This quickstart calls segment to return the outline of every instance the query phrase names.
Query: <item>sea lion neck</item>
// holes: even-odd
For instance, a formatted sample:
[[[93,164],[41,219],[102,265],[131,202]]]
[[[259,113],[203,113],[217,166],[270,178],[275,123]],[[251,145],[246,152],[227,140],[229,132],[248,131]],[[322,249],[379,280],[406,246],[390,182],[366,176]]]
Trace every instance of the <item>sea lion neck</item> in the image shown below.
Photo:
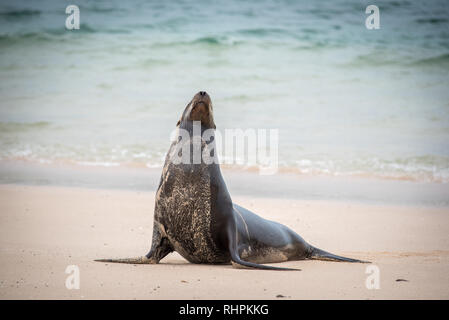
[[[185,120],[180,122],[178,129],[178,136],[184,135],[184,134],[188,133],[190,137],[201,135],[202,136],[207,135],[207,137],[215,136],[215,128],[213,127],[205,126],[201,121],[197,121]]]

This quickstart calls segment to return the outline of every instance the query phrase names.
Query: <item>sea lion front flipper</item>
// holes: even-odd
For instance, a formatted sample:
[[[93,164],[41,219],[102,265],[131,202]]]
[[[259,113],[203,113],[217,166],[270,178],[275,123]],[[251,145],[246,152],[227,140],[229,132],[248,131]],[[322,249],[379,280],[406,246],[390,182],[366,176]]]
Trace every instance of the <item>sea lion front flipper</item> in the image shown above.
[[[170,253],[174,251],[172,246],[165,234],[164,226],[156,221],[154,222],[153,231],[152,244],[150,252],[144,256],[133,258],[109,259],[98,259],[94,261],[101,262],[115,263],[138,264],[157,264],[163,258]]]

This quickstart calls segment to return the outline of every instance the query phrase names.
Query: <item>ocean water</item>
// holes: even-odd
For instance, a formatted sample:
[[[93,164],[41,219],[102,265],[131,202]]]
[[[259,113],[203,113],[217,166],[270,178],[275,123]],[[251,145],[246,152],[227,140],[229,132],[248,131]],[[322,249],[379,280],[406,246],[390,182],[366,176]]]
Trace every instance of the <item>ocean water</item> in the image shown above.
[[[184,107],[197,91],[205,89],[212,97],[217,128],[256,128],[279,129],[279,169],[298,174],[363,176],[447,183],[449,179],[449,4],[445,0],[417,1],[210,1],[76,1],[81,13],[81,28],[71,31],[65,29],[65,8],[74,1],[0,1],[0,159],[51,163],[66,162],[79,165],[160,167],[170,142],[169,137]],[[380,10],[380,30],[367,30],[365,7],[376,4]]]

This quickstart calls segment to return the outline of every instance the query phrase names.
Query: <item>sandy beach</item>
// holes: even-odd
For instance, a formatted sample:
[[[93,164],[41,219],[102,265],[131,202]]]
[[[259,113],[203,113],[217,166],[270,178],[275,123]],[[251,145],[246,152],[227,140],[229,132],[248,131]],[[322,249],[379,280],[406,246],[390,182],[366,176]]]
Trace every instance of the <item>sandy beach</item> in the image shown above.
[[[380,271],[380,289],[367,289],[365,282],[368,276],[365,269],[371,265],[315,261],[296,261],[284,263],[283,266],[303,269],[297,272],[286,272],[236,269],[226,265],[193,265],[175,253],[170,254],[157,265],[124,265],[93,262],[96,258],[138,256],[146,253],[150,245],[154,199],[154,192],[131,191],[50,186],[3,185],[0,189],[0,299],[404,299],[449,299],[449,208],[444,207],[365,204],[348,201],[303,200],[233,195],[233,200],[267,218],[281,222],[292,228],[311,244],[334,253],[371,261]],[[65,272],[68,265],[77,265],[80,271],[80,289],[68,290],[65,285],[68,276]]]
[[[84,1],[79,5],[57,0],[0,2],[0,299],[449,299],[449,52],[449,6],[447,1],[380,1],[379,5],[357,1],[226,1],[226,5],[217,1]],[[231,200],[263,217],[287,225],[315,247],[339,255],[371,262],[367,264],[320,261],[293,261],[274,265],[302,270],[297,272],[237,269],[229,265],[194,265],[172,252],[157,265],[95,263],[95,259],[139,257],[148,253],[151,244],[155,196],[165,161],[177,157],[187,132],[195,142],[201,133],[203,158],[218,160]],[[223,186],[217,174],[200,176],[192,168],[182,167],[183,177],[166,170],[182,191],[170,192],[171,180],[166,179],[170,195],[193,210],[196,218],[205,206],[200,200],[211,195],[212,200]],[[185,191],[195,181],[204,188],[204,178],[221,184],[201,192],[195,187]],[[66,284],[79,270],[80,288],[67,288]],[[194,202],[177,196],[194,192]],[[220,212],[225,201],[209,203]],[[211,225],[222,228],[221,220],[211,217]],[[194,226],[208,226],[193,218]],[[183,161],[188,152],[181,148]],[[173,234],[179,229],[167,226]]]

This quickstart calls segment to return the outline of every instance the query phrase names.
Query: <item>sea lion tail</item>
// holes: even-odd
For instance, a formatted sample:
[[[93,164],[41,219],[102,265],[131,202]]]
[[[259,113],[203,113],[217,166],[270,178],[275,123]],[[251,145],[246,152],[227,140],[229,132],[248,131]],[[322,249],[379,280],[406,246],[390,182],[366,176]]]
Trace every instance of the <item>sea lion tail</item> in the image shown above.
[[[369,261],[365,261],[339,256],[311,246],[311,253],[309,257],[307,258],[314,260],[334,261],[341,262],[362,263],[370,263]]]
[[[145,256],[141,256],[141,257],[130,258],[112,259],[97,259],[93,261],[100,262],[115,263],[134,264],[150,264],[155,263],[150,259]]]

